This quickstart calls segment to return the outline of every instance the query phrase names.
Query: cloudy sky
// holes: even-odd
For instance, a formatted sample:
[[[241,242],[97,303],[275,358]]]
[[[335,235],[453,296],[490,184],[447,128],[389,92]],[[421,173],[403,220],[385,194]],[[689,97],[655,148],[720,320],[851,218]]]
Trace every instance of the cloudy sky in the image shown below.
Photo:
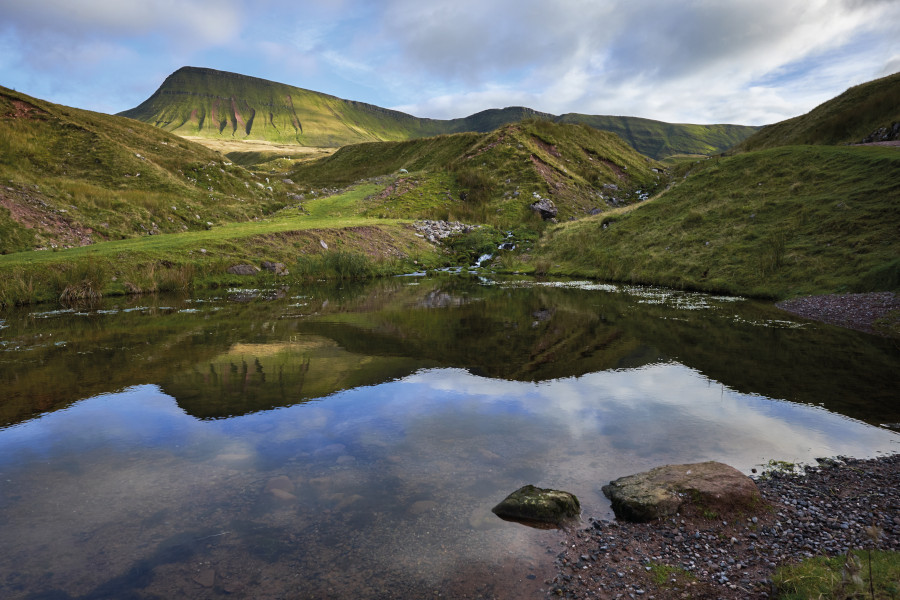
[[[237,72],[404,111],[421,117],[446,118],[462,117],[484,109],[520,105],[555,114],[570,112],[639,116],[673,122],[766,124],[801,114],[855,84],[900,71],[900,0],[384,0],[0,0],[0,84],[54,102],[110,113],[134,107],[153,93],[167,75],[185,64]]]

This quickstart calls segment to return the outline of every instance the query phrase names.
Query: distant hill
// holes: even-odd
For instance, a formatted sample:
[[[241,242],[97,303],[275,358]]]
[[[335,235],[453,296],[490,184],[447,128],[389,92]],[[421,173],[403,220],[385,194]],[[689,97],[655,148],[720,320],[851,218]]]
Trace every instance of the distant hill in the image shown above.
[[[792,145],[835,145],[860,143],[879,129],[891,130],[894,124],[900,122],[900,72],[895,74],[850,88],[840,95],[818,106],[806,114],[767,126],[742,142],[736,150],[745,151]],[[895,130],[892,139],[897,139]]]
[[[0,179],[4,182],[0,189],[0,253],[79,246],[106,240],[206,228],[207,224],[258,217],[282,206],[273,202],[274,195],[242,168],[225,163],[221,155],[159,129],[124,118],[53,104],[0,86]]]
[[[540,219],[530,207],[540,198],[551,200],[558,210],[557,220],[581,217],[645,199],[666,181],[660,165],[640,154],[615,135],[580,124],[555,123],[538,119],[526,119],[486,133],[461,133],[397,142],[377,142],[345,146],[329,157],[300,164],[289,175],[299,185],[314,189],[346,186],[356,181],[400,173],[400,177],[382,193],[360,208],[363,214],[375,217],[457,219],[512,228]]]
[[[553,121],[582,123],[617,134],[641,153],[658,159],[674,154],[705,154],[722,152],[754,133],[759,128],[739,125],[703,125],[673,124],[639,118],[570,114],[559,116],[543,113],[524,107],[510,107],[483,111],[464,118],[445,120],[419,118],[400,112],[249,76],[203,68],[183,67],[168,77],[154,94],[140,105],[119,115],[149,123],[176,134],[220,138],[254,139],[323,147],[336,147],[368,141],[399,141],[450,133],[491,131],[503,125],[527,118],[540,118]]]

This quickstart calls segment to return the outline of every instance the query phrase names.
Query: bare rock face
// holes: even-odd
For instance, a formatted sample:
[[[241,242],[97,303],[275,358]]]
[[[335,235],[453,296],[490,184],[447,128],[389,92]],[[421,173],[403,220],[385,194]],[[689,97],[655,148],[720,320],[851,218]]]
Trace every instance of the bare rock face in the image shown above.
[[[512,520],[534,521],[549,523],[558,523],[568,518],[577,517],[580,513],[580,504],[578,500],[573,494],[563,491],[540,488],[530,485],[526,485],[511,494],[492,509],[493,513],[502,518]]]
[[[688,510],[720,516],[738,511],[752,512],[762,507],[762,500],[756,485],[751,479],[732,467],[718,462],[711,461],[702,463],[662,466],[646,472],[620,478],[603,487],[602,491],[610,499],[617,518],[634,522],[643,522],[665,517]]]

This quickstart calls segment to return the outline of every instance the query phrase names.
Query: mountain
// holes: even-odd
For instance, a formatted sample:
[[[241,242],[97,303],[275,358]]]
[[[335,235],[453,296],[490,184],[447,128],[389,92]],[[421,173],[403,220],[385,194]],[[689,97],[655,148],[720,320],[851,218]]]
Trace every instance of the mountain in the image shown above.
[[[641,153],[658,159],[674,154],[705,154],[722,152],[755,132],[759,128],[737,125],[703,125],[673,124],[637,118],[570,114],[559,116],[543,113],[524,107],[510,107],[483,111],[464,118],[445,120],[419,118],[400,112],[249,76],[203,68],[183,67],[168,77],[154,94],[140,105],[119,115],[149,123],[178,135],[259,140],[323,147],[336,147],[368,141],[399,141],[450,133],[471,132],[487,132],[505,124],[535,117],[554,121],[582,123],[618,134]]]
[[[806,114],[764,127],[737,146],[738,152],[792,145],[834,145],[859,143],[865,141],[876,141],[884,137],[895,140],[900,139],[900,127],[895,126],[900,120],[900,72],[853,87],[836,97],[818,106]],[[867,139],[880,129],[886,134]]]
[[[222,156],[200,145],[134,120],[53,104],[0,86],[0,178],[5,182],[0,188],[0,254],[32,249],[87,245],[94,242],[159,233],[203,229],[214,223],[259,217],[283,205],[274,205],[272,193],[260,187],[249,172],[225,162]]]

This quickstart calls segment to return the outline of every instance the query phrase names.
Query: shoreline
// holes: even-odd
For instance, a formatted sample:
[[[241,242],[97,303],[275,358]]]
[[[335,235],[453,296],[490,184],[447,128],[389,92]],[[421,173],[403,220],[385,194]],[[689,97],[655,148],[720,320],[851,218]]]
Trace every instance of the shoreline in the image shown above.
[[[776,307],[791,314],[812,320],[876,335],[888,337],[900,335],[900,298],[893,292],[873,292],[869,293],[816,295],[802,297],[775,303]]]
[[[769,509],[754,517],[716,519],[682,515],[651,523],[634,523],[588,518],[588,526],[567,532],[556,559],[557,576],[544,582],[548,598],[642,598],[662,600],[681,598],[706,598],[737,599],[775,597],[771,578],[778,567],[818,555],[833,556],[845,554],[849,549],[866,548],[900,551],[900,453],[871,459],[823,459],[818,466],[806,466],[798,472],[770,471],[753,479]],[[865,529],[873,524],[881,530],[879,540],[874,547]]]

